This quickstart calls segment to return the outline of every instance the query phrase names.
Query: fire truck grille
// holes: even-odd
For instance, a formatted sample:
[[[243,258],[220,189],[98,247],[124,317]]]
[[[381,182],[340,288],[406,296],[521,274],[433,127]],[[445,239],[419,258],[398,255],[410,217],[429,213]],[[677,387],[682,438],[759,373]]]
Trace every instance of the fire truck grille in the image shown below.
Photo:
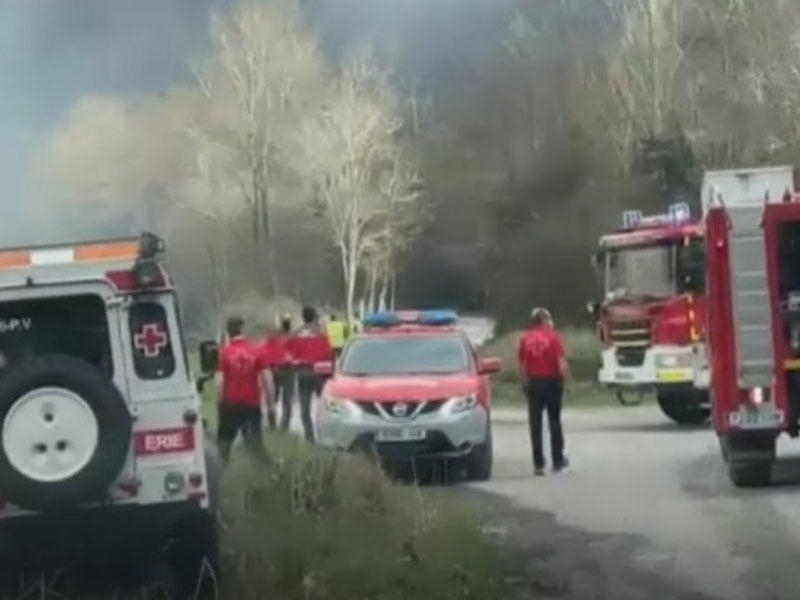
[[[615,323],[610,329],[610,340],[615,347],[617,361],[620,366],[633,367],[640,366],[644,363],[645,353],[651,344],[650,323],[646,321],[632,321],[623,323]]]

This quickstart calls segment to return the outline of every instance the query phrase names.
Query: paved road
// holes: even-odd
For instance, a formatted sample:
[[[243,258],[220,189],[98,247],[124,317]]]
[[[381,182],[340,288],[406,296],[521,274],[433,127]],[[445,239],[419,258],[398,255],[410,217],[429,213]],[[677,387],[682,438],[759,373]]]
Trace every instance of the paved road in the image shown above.
[[[642,538],[632,551],[633,560],[640,569],[708,597],[732,600],[800,599],[800,441],[782,440],[782,460],[775,472],[776,486],[766,490],[736,490],[730,485],[720,459],[715,435],[708,429],[681,429],[668,422],[653,405],[634,408],[609,408],[566,411],[567,450],[573,464],[569,472],[533,479],[524,413],[513,410],[496,410],[494,429],[496,470],[493,481],[473,487],[507,498],[518,508],[551,511],[560,524],[599,534],[629,534]]]

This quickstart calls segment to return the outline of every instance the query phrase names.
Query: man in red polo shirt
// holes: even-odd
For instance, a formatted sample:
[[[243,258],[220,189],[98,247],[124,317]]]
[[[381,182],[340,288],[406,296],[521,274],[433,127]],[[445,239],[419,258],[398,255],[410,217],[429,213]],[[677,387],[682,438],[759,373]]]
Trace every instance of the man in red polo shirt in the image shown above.
[[[319,395],[322,387],[322,380],[314,371],[315,362],[333,361],[333,353],[327,336],[321,329],[319,325],[318,312],[312,307],[305,307],[302,311],[303,324],[289,340],[288,349],[294,361],[296,370],[298,394],[300,402],[301,416],[306,440],[313,443],[314,439],[313,425],[311,415],[311,406],[314,394]]]
[[[546,410],[548,416],[553,466],[554,471],[559,472],[569,464],[564,452],[564,442],[561,418],[562,397],[565,379],[569,374],[569,366],[567,361],[561,336],[554,329],[552,316],[546,308],[535,308],[531,314],[531,325],[520,341],[518,353],[520,373],[528,400],[529,425],[532,445],[535,475],[543,475],[545,466],[542,435],[542,417]]]
[[[232,445],[237,436],[241,432],[246,446],[254,457],[265,460],[266,456],[262,435],[262,407],[265,399],[264,393],[267,388],[263,372],[269,366],[266,354],[260,347],[246,338],[243,334],[244,323],[242,317],[234,316],[228,319],[226,329],[230,340],[220,349],[219,368],[221,378],[219,385],[219,408],[218,437],[220,454],[224,462],[228,461]]]

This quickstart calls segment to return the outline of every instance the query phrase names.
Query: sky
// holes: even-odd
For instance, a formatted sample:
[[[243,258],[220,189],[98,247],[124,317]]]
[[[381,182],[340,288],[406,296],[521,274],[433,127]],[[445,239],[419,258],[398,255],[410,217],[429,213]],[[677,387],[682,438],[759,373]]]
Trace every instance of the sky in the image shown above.
[[[236,0],[0,0],[0,215],[0,247],[4,238],[36,232],[35,224],[26,222],[24,207],[29,167],[70,106],[84,94],[136,95],[153,93],[190,78],[189,65],[208,48],[208,26],[210,11],[232,5]],[[436,81],[437,73],[470,60],[470,48],[479,47],[487,20],[498,20],[498,7],[508,7],[513,0],[303,0],[316,6],[315,15],[325,50],[333,56],[365,41],[380,45],[404,63],[404,68],[423,81]]]
[[[227,4],[224,0],[0,0],[0,211],[18,218],[0,220],[0,236],[6,236],[10,222],[22,220],[26,178],[29,165],[65,112],[81,96],[88,93],[133,94],[154,92],[188,76],[188,61],[206,48],[209,8]]]

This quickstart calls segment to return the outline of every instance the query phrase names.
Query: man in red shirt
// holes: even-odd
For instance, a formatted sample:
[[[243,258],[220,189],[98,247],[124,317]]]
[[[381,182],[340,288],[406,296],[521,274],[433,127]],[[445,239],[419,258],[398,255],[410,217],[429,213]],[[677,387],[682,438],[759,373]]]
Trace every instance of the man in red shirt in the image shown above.
[[[305,307],[302,312],[303,324],[289,340],[288,349],[294,361],[296,370],[298,394],[300,402],[301,414],[306,440],[313,443],[314,439],[313,423],[311,417],[311,406],[314,394],[319,395],[322,387],[322,380],[314,371],[315,362],[333,361],[333,353],[327,336],[320,328],[316,309],[309,307]]]
[[[295,373],[293,363],[293,358],[290,351],[290,343],[292,332],[292,324],[290,315],[284,315],[281,321],[280,330],[268,339],[272,361],[272,371],[274,386],[274,401],[282,405],[281,430],[285,432],[289,429],[292,413],[292,406],[295,390]]]
[[[220,453],[224,462],[228,462],[232,444],[241,431],[247,449],[258,459],[266,459],[262,436],[262,408],[266,387],[263,372],[269,365],[264,351],[243,335],[244,322],[240,316],[229,317],[226,328],[230,340],[221,347],[219,362],[220,379],[219,386],[219,408],[218,437]]]
[[[528,401],[529,425],[532,445],[535,475],[543,475],[545,466],[542,435],[542,413],[547,412],[549,425],[553,466],[554,471],[558,472],[568,465],[568,461],[564,454],[564,441],[560,415],[565,378],[569,375],[569,367],[561,338],[554,328],[552,317],[546,308],[535,308],[531,314],[531,325],[520,341],[518,355],[521,376]]]

